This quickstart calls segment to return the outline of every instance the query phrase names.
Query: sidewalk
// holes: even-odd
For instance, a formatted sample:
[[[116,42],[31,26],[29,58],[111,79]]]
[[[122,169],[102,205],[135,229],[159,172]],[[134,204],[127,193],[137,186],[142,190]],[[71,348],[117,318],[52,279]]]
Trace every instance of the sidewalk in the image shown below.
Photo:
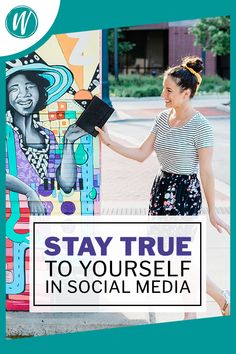
[[[110,121],[125,119],[152,119],[160,112],[164,109],[163,99],[159,97],[132,98],[121,98],[111,97],[112,104],[116,111]],[[229,118],[230,112],[230,108],[227,104],[230,100],[230,95],[205,95],[203,96],[198,96],[193,99],[193,106],[203,114],[211,118],[222,117]]]

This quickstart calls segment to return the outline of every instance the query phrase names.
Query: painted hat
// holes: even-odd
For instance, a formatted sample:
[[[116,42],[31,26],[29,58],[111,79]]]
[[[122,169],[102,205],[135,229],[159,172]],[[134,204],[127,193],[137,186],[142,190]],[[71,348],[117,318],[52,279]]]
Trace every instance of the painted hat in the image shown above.
[[[12,75],[16,73],[21,73],[29,71],[33,71],[38,73],[41,76],[48,80],[50,84],[46,89],[48,94],[47,104],[50,104],[56,101],[67,92],[73,94],[75,93],[74,89],[71,86],[73,82],[73,75],[71,71],[67,67],[60,65],[48,65],[36,52],[32,52],[32,53],[21,58],[11,61],[6,61],[6,78],[8,78]]]

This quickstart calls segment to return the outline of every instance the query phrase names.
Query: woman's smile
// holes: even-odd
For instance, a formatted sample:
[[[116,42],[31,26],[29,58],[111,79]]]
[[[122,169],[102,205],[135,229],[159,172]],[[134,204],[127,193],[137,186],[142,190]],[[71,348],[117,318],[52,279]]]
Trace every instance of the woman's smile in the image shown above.
[[[24,108],[28,108],[31,107],[32,103],[33,105],[33,101],[32,99],[22,100],[24,99],[20,99],[16,101],[16,103],[24,107]]]

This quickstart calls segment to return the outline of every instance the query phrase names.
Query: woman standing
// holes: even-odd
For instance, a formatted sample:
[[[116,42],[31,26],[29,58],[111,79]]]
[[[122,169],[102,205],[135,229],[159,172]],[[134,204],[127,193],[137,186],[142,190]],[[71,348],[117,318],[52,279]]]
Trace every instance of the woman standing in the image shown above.
[[[136,148],[128,148],[112,140],[106,130],[97,128],[102,142],[121,155],[137,161],[142,162],[155,150],[161,166],[160,173],[155,179],[151,192],[149,215],[198,215],[201,208],[202,201],[200,185],[197,175],[199,165],[200,169],[200,177],[208,206],[209,220],[220,234],[224,228],[229,234],[229,226],[218,217],[215,208],[214,174],[212,168],[213,144],[213,135],[212,128],[206,118],[192,107],[191,101],[198,89],[202,80],[200,73],[203,69],[203,64],[201,59],[197,57],[186,57],[179,66],[169,68],[164,74],[162,95],[167,109],[159,114],[153,125],[151,132],[141,146]],[[220,307],[222,315],[229,315],[230,307],[228,293],[219,289],[207,276],[207,292],[217,303]],[[195,318],[195,313],[186,313],[184,319]]]

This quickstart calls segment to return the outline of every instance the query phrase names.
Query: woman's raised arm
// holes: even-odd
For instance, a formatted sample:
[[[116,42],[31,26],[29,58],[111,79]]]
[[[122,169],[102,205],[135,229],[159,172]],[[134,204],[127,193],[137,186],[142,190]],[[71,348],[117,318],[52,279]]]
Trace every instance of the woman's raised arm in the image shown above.
[[[127,147],[119,143],[112,140],[109,135],[106,126],[104,126],[101,130],[99,127],[95,127],[95,128],[99,133],[100,140],[106,145],[114,151],[123,156],[127,158],[135,160],[139,162],[143,162],[152,152],[155,139],[155,135],[151,132],[139,147]]]

